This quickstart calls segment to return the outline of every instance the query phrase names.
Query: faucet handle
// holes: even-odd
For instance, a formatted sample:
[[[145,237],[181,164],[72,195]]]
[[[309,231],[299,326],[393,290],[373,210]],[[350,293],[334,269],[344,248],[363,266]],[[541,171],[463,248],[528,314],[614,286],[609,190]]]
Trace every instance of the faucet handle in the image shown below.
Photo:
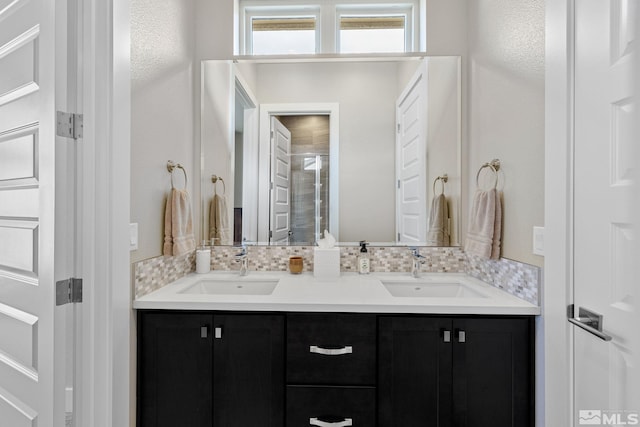
[[[418,248],[411,248],[411,251],[413,259],[417,262],[419,262],[423,265],[426,261],[426,257],[420,254]]]
[[[247,249],[245,245],[243,244],[240,252],[236,254],[236,257],[246,257],[248,253],[247,254]]]

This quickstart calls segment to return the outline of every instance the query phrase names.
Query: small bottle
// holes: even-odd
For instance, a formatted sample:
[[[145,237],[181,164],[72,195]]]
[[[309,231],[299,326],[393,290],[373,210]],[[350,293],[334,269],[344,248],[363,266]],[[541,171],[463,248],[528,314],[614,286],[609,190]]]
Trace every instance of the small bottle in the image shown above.
[[[211,258],[211,248],[206,246],[206,241],[202,241],[202,246],[196,250],[196,272],[201,274],[210,272]]]
[[[360,241],[360,248],[361,246],[360,253],[358,259],[358,270],[360,274],[369,274],[370,270],[370,259],[369,254],[367,250],[365,241]]]

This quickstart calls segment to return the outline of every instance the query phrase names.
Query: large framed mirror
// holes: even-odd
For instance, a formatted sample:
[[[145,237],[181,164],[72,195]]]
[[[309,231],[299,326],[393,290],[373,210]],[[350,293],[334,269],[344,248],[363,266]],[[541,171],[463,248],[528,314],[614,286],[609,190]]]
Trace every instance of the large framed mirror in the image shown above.
[[[461,144],[461,82],[459,57],[402,56],[366,58],[335,58],[203,61],[202,68],[201,139],[202,160],[201,179],[202,239],[215,244],[229,245],[233,243],[314,245],[326,228],[343,244],[364,240],[378,244],[460,246]]]

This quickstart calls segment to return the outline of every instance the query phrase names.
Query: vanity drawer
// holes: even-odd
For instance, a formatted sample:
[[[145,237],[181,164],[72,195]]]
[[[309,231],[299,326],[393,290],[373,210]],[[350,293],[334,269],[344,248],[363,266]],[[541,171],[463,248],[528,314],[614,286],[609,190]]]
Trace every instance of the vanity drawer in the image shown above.
[[[287,386],[287,427],[316,426],[328,426],[343,427],[347,426],[360,427],[376,426],[376,389],[372,387],[342,387],[320,386]]]
[[[376,385],[376,317],[372,315],[326,313],[328,314],[291,314],[287,316],[287,383],[292,384],[336,385]]]

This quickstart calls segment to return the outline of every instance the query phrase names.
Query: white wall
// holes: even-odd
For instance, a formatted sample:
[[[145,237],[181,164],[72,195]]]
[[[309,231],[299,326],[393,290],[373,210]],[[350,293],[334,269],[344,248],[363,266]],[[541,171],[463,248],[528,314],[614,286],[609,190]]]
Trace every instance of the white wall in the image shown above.
[[[170,188],[170,176],[166,168],[167,161],[172,160],[183,164],[188,174],[196,230],[198,230],[199,206],[193,190],[194,178],[199,176],[199,164],[194,162],[194,150],[195,144],[193,119],[196,112],[194,108],[194,69],[195,40],[193,24],[196,15],[195,0],[131,0],[131,70],[132,82],[131,105],[131,222],[139,223],[139,249],[131,253],[132,262],[161,255],[162,251],[164,211],[165,198]],[[183,185],[182,171],[177,171],[174,176],[176,185]]]
[[[427,47],[426,52],[429,55],[434,55],[457,56],[466,54],[467,42],[467,14],[468,4],[475,0],[426,0]]]
[[[495,158],[501,159],[504,181],[504,200],[503,257],[541,266],[544,258],[532,254],[532,226],[544,224],[544,57],[545,13],[543,0],[475,0],[469,2],[468,123],[468,184],[470,189],[475,189],[475,178],[477,170],[483,163]]]
[[[339,174],[340,198],[339,203],[340,241],[393,241],[395,230],[395,173],[394,169],[395,143],[395,101],[397,97],[396,65],[391,63],[370,63],[344,62],[328,64],[315,64],[305,63],[297,64],[294,71],[291,64],[260,64],[256,94],[261,103],[339,103],[340,109]]]

